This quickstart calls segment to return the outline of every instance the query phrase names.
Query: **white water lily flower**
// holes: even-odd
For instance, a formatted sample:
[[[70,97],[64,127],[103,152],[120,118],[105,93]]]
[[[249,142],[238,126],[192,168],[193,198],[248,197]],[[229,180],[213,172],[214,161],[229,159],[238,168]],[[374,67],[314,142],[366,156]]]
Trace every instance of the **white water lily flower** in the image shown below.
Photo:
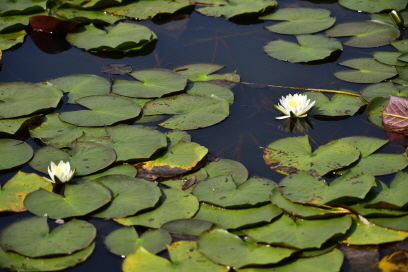
[[[75,169],[71,170],[71,167],[69,162],[65,163],[61,160],[57,166],[54,162],[51,162],[50,167],[48,167],[48,171],[49,175],[51,178],[51,180],[47,178],[50,182],[55,183],[63,183],[67,182],[72,179],[73,176],[75,172]]]
[[[311,102],[309,98],[308,100],[306,95],[296,94],[292,95],[290,94],[285,97],[281,98],[278,105],[274,105],[276,108],[284,114],[284,116],[276,117],[276,119],[283,119],[293,117],[306,117],[308,113],[315,103],[315,101]]]

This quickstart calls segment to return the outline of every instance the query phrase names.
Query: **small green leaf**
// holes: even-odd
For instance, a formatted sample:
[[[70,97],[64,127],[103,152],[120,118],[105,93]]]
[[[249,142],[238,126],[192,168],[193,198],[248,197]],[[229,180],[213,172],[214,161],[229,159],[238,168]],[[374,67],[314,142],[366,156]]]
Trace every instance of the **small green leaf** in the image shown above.
[[[366,103],[359,97],[343,94],[335,94],[329,98],[325,95],[319,92],[305,92],[301,94],[304,94],[308,96],[306,97],[312,101],[316,101],[312,109],[308,114],[313,115],[338,116],[352,116]]]
[[[400,10],[405,8],[408,2],[407,0],[396,0],[392,1],[384,0],[361,0],[357,1],[349,0],[339,0],[339,4],[347,8],[361,12],[361,11],[365,12],[374,13],[382,11],[391,9]]]
[[[0,139],[0,148],[1,152],[0,161],[0,170],[10,169],[17,166],[21,165],[25,163],[31,159],[33,155],[33,150],[30,145],[25,142],[13,139],[2,138],[4,139]]]

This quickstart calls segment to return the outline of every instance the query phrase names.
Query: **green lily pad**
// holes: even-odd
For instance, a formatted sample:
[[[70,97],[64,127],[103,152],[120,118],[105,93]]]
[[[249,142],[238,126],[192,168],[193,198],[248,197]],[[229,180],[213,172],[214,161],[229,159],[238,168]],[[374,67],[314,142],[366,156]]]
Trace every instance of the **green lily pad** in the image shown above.
[[[198,12],[207,16],[211,16],[218,17],[223,16],[229,19],[236,16],[243,15],[254,14],[263,12],[267,8],[275,7],[278,3],[274,0],[253,0],[249,2],[245,0],[196,0],[197,5],[201,3],[205,4],[209,4],[208,6],[203,8],[197,9]]]
[[[27,211],[23,204],[24,199],[28,194],[41,188],[42,188],[48,191],[52,191],[52,184],[48,181],[42,177],[35,174],[25,173],[19,171],[16,175],[7,182],[0,190],[0,212],[10,211],[15,212],[20,212]]]
[[[144,107],[144,115],[170,114],[174,114],[174,116],[164,122],[160,123],[160,126],[171,129],[189,130],[203,127],[207,127],[218,123],[225,119],[229,114],[229,103],[224,99],[216,97],[209,97],[194,95],[182,94],[180,95],[157,99],[147,103]]]
[[[84,110],[65,112],[60,112],[59,118],[63,121],[79,126],[92,126],[90,127],[112,125],[112,124],[137,117],[140,113],[141,109],[139,105],[128,98],[115,96],[103,95],[95,95],[81,98],[76,100],[77,103],[85,107],[89,108],[89,110]]]
[[[281,218],[267,225],[256,228],[241,230],[247,235],[256,241],[265,243],[281,245],[302,249],[320,248],[322,244],[331,238],[337,235],[346,233],[352,223],[351,218],[347,215],[340,217],[328,219],[305,220],[301,219],[293,219],[284,213]]]
[[[187,142],[191,142],[191,137],[187,132],[179,130],[172,130],[174,131],[169,131],[165,133],[165,134],[167,138],[170,143],[169,146],[172,146],[176,144],[180,141]]]
[[[62,96],[61,91],[54,85],[47,83],[39,83],[17,82],[7,83],[0,83],[0,94],[2,103],[2,107],[0,109],[0,119],[18,117],[31,114],[40,110],[55,108],[58,104]]]
[[[123,262],[122,269],[125,272],[137,272],[154,271],[169,272],[184,271],[207,272],[209,271],[214,272],[229,272],[229,267],[222,266],[215,264],[199,252],[197,248],[197,243],[193,241],[180,241],[167,246],[170,256],[171,261],[153,254],[146,250],[144,247],[140,246],[136,252],[128,255]]]
[[[225,67],[225,66],[209,63],[194,63],[192,64],[183,65],[175,68],[173,70],[187,77],[189,80],[194,82],[199,81],[208,81],[225,86],[226,85],[234,85],[233,83],[240,83],[240,76],[234,72],[222,74],[212,74],[214,73]]]
[[[237,185],[239,185],[245,182],[248,178],[249,173],[245,166],[241,163],[237,161],[226,159],[218,159],[218,160],[210,162],[209,164],[202,168],[207,172],[209,178],[210,177],[214,177],[224,175],[231,175],[234,181]]]
[[[5,33],[19,31],[25,28],[29,23],[29,19],[31,16],[38,15],[46,15],[49,13],[47,12],[40,12],[42,13],[23,15],[19,15],[1,16],[0,19],[0,32]]]
[[[186,0],[169,1],[167,0],[142,0],[135,3],[132,3],[115,7],[111,7],[104,10],[104,11],[114,15],[123,16],[140,20],[145,20],[151,17],[155,17],[157,14],[164,13],[174,13],[179,10],[193,5],[192,1]]]
[[[141,163],[136,165],[138,172],[138,177],[148,178],[153,180],[159,177],[166,177],[179,176],[187,173],[193,169],[198,163],[204,159],[208,152],[208,149],[196,143],[192,142],[188,143],[180,142],[168,148],[167,152],[160,157],[154,160]]]
[[[179,219],[187,218],[191,218],[195,214],[198,209],[199,205],[197,198],[194,196],[181,190],[175,189],[163,189],[161,198],[160,196],[159,204],[156,209],[146,212],[137,214],[137,215],[124,218],[114,219],[117,222],[121,224],[126,226],[135,225],[144,226],[152,228],[158,228],[162,225],[168,222]]]
[[[120,20],[124,20],[124,18],[117,16],[113,16],[102,11],[92,10],[85,10],[70,8],[61,8],[56,11],[55,14],[57,18],[62,19],[80,22],[83,23],[99,23],[112,24]]]
[[[125,1],[123,0],[90,0],[84,3],[82,0],[70,0],[69,3],[64,3],[60,6],[72,6],[74,7],[84,9],[82,8],[93,9],[100,8],[108,6],[115,4],[120,4]]]
[[[290,263],[284,264],[270,268],[251,268],[237,269],[237,272],[315,272],[319,270],[327,272],[335,272],[340,271],[343,261],[344,257],[342,252],[338,249],[334,249],[334,250],[326,254],[321,255],[316,257],[308,258],[299,258]]]
[[[198,236],[202,234],[202,233],[212,227],[213,223],[208,221],[196,219],[195,218],[191,218],[187,219],[180,219],[168,222],[160,227],[174,234],[189,235],[193,235]]]
[[[264,159],[267,165],[271,165],[271,168],[276,171],[283,174],[294,174],[302,170],[311,172],[314,176],[321,176],[333,170],[348,166],[359,158],[360,152],[353,146],[340,140],[334,140],[325,145],[321,146],[313,152],[309,143],[307,136],[302,136],[298,137],[291,137],[278,140],[268,145],[264,153]]]
[[[397,26],[379,21],[373,21],[370,20],[366,21],[349,22],[335,25],[334,27],[326,31],[326,35],[330,37],[335,37],[354,36],[349,39],[342,44],[353,47],[366,48],[376,47],[386,45],[392,41],[399,37],[400,33]]]
[[[408,237],[408,232],[397,231],[390,229],[384,228],[376,225],[372,225],[368,226],[360,220],[355,216],[349,216],[353,219],[353,223],[347,234],[347,237],[341,242],[353,245],[367,245],[387,243],[392,242],[401,241]]]
[[[405,216],[388,218],[387,217],[381,218],[371,218],[370,221],[371,222],[377,225],[388,229],[388,228],[396,230],[404,231],[408,231],[408,217],[406,214]]]
[[[47,0],[20,0],[16,1],[12,0],[5,0],[2,4],[0,8],[0,13],[2,16],[18,14],[24,14],[33,13],[41,11],[44,11],[46,8]]]
[[[245,236],[243,241],[240,237],[230,233],[223,229],[214,228],[207,231],[202,234],[199,239],[198,244],[200,252],[201,252],[213,262],[238,268],[249,265],[260,265],[277,263],[293,254],[297,250],[286,248],[272,247],[268,245],[260,244]]]
[[[21,165],[25,163],[31,159],[33,155],[33,150],[30,145],[22,141],[13,139],[8,139],[4,138],[0,140],[0,148],[1,152],[0,161],[0,170],[10,169],[17,166]]]
[[[367,194],[372,188],[376,186],[374,177],[370,174],[349,172],[336,179],[328,186],[326,182],[322,181],[306,172],[301,172],[298,174],[285,177],[280,183],[282,195],[286,198],[294,202],[319,206],[325,204],[332,205],[335,203],[344,203],[344,200],[348,201],[358,199],[364,199]]]
[[[270,31],[282,34],[294,35],[315,33],[326,29],[330,27],[334,24],[336,20],[334,17],[330,17],[330,12],[329,10],[314,8],[283,8],[278,10],[268,15],[259,17],[260,20],[269,20],[286,21],[284,22],[275,24],[265,27]]]
[[[166,230],[162,229],[155,230],[151,229],[146,231],[141,235],[139,236],[134,227],[124,227],[115,230],[108,234],[105,239],[104,242],[109,251],[117,255],[122,256],[126,256],[137,251],[138,247],[142,246],[151,253],[155,254],[165,249],[166,249],[166,244],[171,244],[171,236]]]
[[[80,28],[73,32],[67,34],[66,38],[69,42],[78,47],[83,48],[89,51],[120,51],[127,52],[137,50],[139,50],[150,42],[157,39],[155,33],[145,26],[131,23],[125,23],[119,22],[116,26],[108,27],[106,31],[99,29],[92,25],[87,25]]]
[[[381,97],[374,97],[369,103],[366,110],[366,113],[370,121],[376,125],[382,128],[383,127],[382,122],[382,113],[384,110],[388,102],[388,99]]]
[[[259,223],[267,223],[281,214],[282,214],[282,210],[276,206],[272,204],[268,204],[263,206],[254,208],[238,209],[225,209],[202,203],[201,202],[199,211],[194,215],[194,219],[198,219],[207,221],[215,223],[225,228],[230,229],[235,229],[243,227],[247,227]]]
[[[391,42],[391,45],[397,49],[399,51],[404,52],[408,52],[408,47],[407,40],[405,39],[401,39],[403,40],[398,40]]]
[[[136,176],[137,172],[136,168],[132,165],[128,164],[124,164],[122,165],[116,166],[105,171],[101,173],[79,177],[73,179],[74,181],[85,180],[91,180],[98,179],[98,178],[110,175],[125,175],[133,178],[134,177]]]
[[[351,116],[355,114],[362,106],[366,104],[363,100],[359,97],[343,94],[333,94],[330,98],[323,94],[319,92],[305,92],[301,94],[307,95],[307,98],[311,100],[316,102],[312,109],[308,114],[313,115],[338,116]]]
[[[81,74],[71,75],[54,78],[47,81],[55,85],[59,88],[64,92],[69,94],[69,98],[68,103],[75,103],[75,101],[79,99],[87,96],[98,95],[104,95],[110,93],[110,82],[106,79],[95,75]]]
[[[223,176],[219,176],[207,179],[198,183],[194,188],[193,193],[200,201],[202,201],[226,208],[251,206],[265,202],[269,202],[269,196],[274,188],[278,185],[270,180],[270,182],[264,181],[264,182],[254,179],[248,181],[238,186],[234,181],[231,175],[225,175]]]
[[[161,195],[160,189],[155,184],[142,179],[138,179],[123,175],[110,175],[95,179],[110,189],[114,197],[110,203],[91,216],[103,218],[120,218],[133,215],[138,212],[149,208],[153,208],[158,201]]]
[[[161,69],[144,69],[140,70],[135,70],[129,74],[139,81],[120,80],[116,79],[113,85],[112,91],[117,94],[129,97],[142,98],[154,98],[161,97],[164,95],[173,93],[183,91],[187,83],[187,78],[184,76],[171,70]]]
[[[339,0],[339,4],[347,8],[361,12],[361,11],[366,12],[373,13],[380,12],[384,10],[394,9],[396,10],[400,10],[405,8],[408,2],[407,0],[397,0],[393,1],[381,0],[362,0],[358,1],[348,0]]]
[[[188,94],[195,95],[200,95],[210,97],[217,96],[217,97],[225,99],[231,104],[234,102],[234,96],[233,92],[229,89],[216,83],[208,82],[200,81],[202,82],[195,82],[189,83],[186,91]]]
[[[398,58],[404,53],[398,52],[373,52],[372,54],[375,59],[380,62],[384,64],[396,66],[404,66],[408,63],[399,60]]]
[[[360,204],[349,205],[348,204],[347,209],[351,210],[355,213],[367,218],[380,217],[393,217],[407,215],[408,211],[400,210],[386,209],[382,209],[370,208],[364,207],[365,203],[363,202]]]
[[[0,33],[0,50],[6,50],[17,44],[22,43],[24,42],[24,38],[27,34],[25,30],[20,30],[22,31],[3,34]]]
[[[20,118],[10,119],[4,119],[0,120],[0,133],[14,134],[22,129],[26,127],[31,123],[36,120],[41,116],[39,115],[35,116],[25,117]]]
[[[61,270],[77,265],[77,264],[85,261],[92,253],[95,247],[95,243],[92,243],[91,245],[84,249],[67,256],[58,257],[38,258],[28,258],[19,254],[10,252],[11,253],[4,252],[0,247],[0,267],[7,268],[14,270],[23,271],[57,271]]]
[[[396,69],[398,73],[398,74],[401,79],[406,81],[408,78],[408,68],[404,66],[403,67],[397,66]]]
[[[64,185],[64,195],[57,194],[40,189],[27,195],[24,201],[24,206],[31,212],[39,216],[47,215],[50,218],[55,219],[86,215],[98,209],[111,201],[111,194],[108,188],[99,182],[91,180],[77,183],[68,183]]]
[[[116,155],[113,149],[109,146],[98,142],[84,141],[83,142],[77,141],[72,144],[70,153],[68,153],[51,146],[45,146],[36,151],[33,160],[30,161],[30,166],[39,171],[44,173],[48,173],[48,168],[51,161],[57,163],[62,160],[71,164],[71,168],[76,170],[75,175],[87,175],[105,168],[115,161]]]
[[[331,55],[331,53],[337,50],[342,50],[342,46],[340,42],[336,39],[332,38],[322,35],[314,35],[304,34],[302,35],[296,35],[297,40],[299,44],[294,43],[285,41],[280,39],[267,43],[264,47],[264,51],[270,56],[279,60],[288,61],[292,63],[297,62],[306,62],[323,59]]]
[[[42,216],[40,217],[32,217],[24,218],[5,227],[0,234],[0,245],[4,251],[12,251],[28,257],[35,258],[56,255],[69,255],[75,252],[86,248],[92,243],[96,236],[96,228],[91,224],[85,221],[74,219],[50,231],[47,221],[47,217]]]
[[[388,99],[389,95],[400,96],[404,97],[408,96],[408,88],[399,89],[391,82],[386,82],[382,83],[372,84],[365,87],[360,91],[362,96],[365,100],[370,101],[374,99],[376,97],[382,97]]]

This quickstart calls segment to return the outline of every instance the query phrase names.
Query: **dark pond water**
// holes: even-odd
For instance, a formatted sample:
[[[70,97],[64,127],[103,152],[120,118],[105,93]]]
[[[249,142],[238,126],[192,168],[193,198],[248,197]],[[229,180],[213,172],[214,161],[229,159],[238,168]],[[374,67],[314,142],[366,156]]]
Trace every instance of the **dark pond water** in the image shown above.
[[[317,63],[307,64],[295,64],[283,62],[267,56],[262,49],[266,42],[279,38],[295,41],[294,36],[279,35],[268,31],[264,27],[272,22],[254,21],[229,21],[222,18],[207,17],[193,11],[191,14],[138,22],[151,28],[158,36],[157,44],[145,55],[129,57],[116,56],[112,57],[93,55],[71,46],[62,39],[55,42],[59,47],[58,54],[50,41],[38,47],[29,35],[23,44],[15,49],[3,52],[3,64],[0,73],[0,82],[39,82],[59,76],[75,74],[93,74],[107,78],[101,71],[102,66],[108,63],[127,63],[135,69],[150,68],[173,68],[177,66],[192,63],[214,63],[227,66],[220,72],[230,72],[236,70],[242,81],[250,84],[239,84],[232,89],[235,95],[235,101],[231,108],[231,115],[219,124],[207,128],[189,131],[194,141],[210,149],[211,155],[240,161],[247,167],[250,173],[279,181],[284,176],[269,169],[262,159],[263,147],[280,138],[305,134],[286,132],[280,128],[281,122],[274,118],[280,114],[273,106],[282,95],[297,91],[284,88],[267,87],[266,85],[287,86],[303,88],[335,89],[340,88],[358,91],[366,85],[343,82],[333,77],[333,70],[346,69],[336,63],[349,59],[359,57],[370,57],[371,53],[380,49],[364,49],[345,47],[343,51]],[[308,118],[314,127],[307,130],[313,148],[338,138],[361,135],[388,139],[383,130],[370,123],[363,110],[353,117],[332,119],[322,119]],[[103,237],[121,225],[114,222],[97,219],[89,219],[98,229],[97,245],[95,251],[87,261],[66,271],[120,271],[122,259],[108,252],[103,246]],[[318,7],[329,9],[337,19],[337,23],[370,19],[368,14],[346,10],[333,1],[315,1],[281,0],[278,7]],[[0,228],[30,214],[26,212],[19,214],[8,214],[0,217]],[[391,143],[382,148],[379,152],[392,153],[403,153],[404,147]],[[40,146],[25,134],[19,134],[14,137],[26,140],[35,150]],[[353,268],[346,262],[343,266],[343,271],[375,271],[366,267],[362,270]],[[2,185],[16,173],[7,172],[0,175],[0,181]],[[30,166],[24,165],[19,170],[26,172],[36,172]],[[392,46],[382,46],[379,51],[393,51]],[[384,181],[391,181],[391,176],[380,178]],[[370,254],[375,251],[366,251]]]

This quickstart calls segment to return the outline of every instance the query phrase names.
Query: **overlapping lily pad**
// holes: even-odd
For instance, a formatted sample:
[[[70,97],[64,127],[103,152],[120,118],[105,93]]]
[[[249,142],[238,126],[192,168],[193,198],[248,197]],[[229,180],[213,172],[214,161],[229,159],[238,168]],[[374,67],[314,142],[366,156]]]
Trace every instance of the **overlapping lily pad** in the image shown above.
[[[398,52],[373,52],[373,57],[378,61],[384,64],[398,66],[404,66],[408,63],[399,60],[399,57],[404,53]]]
[[[124,19],[123,17],[115,16],[110,15],[112,14],[106,14],[105,12],[96,10],[86,10],[70,8],[61,8],[56,11],[57,18],[66,19],[83,23],[107,23],[112,24],[116,22]]]
[[[400,96],[404,97],[408,95],[408,88],[399,89],[391,82],[386,82],[382,83],[372,84],[365,87],[360,91],[362,96],[365,100],[370,101],[376,97],[390,98],[389,97],[389,95]]]
[[[314,106],[309,113],[311,115],[341,116],[351,116],[355,114],[365,103],[360,97],[350,95],[342,94],[337,93],[330,97],[330,98],[321,93],[317,92],[306,92],[302,94],[304,94],[312,101],[316,101]]]
[[[24,38],[27,34],[25,30],[21,30],[21,31],[9,33],[1,34],[0,32],[0,50],[6,50],[17,44],[22,43],[24,42]]]
[[[0,148],[1,152],[0,161],[0,170],[9,169],[20,165],[25,163],[30,160],[33,155],[33,150],[30,145],[25,142],[19,140],[3,138],[0,141]]]
[[[306,62],[323,59],[329,56],[333,52],[337,50],[342,50],[342,46],[340,42],[336,39],[332,38],[322,35],[312,35],[304,34],[302,35],[296,35],[299,44],[294,43],[285,41],[280,39],[267,43],[264,47],[264,51],[270,56],[277,59],[285,61],[294,62]]]
[[[40,115],[36,115],[38,116],[24,117],[12,119],[1,119],[0,122],[0,133],[15,134],[16,132],[21,130],[26,127],[32,122],[36,120],[40,117]]]
[[[334,24],[336,20],[334,17],[330,17],[330,12],[329,10],[313,8],[281,8],[270,14],[259,18],[261,20],[269,20],[286,21],[277,24],[266,26],[266,28],[270,31],[282,34],[289,34],[295,35],[304,34],[308,34],[322,31],[330,27]]]
[[[382,114],[388,102],[388,98],[378,97],[374,97],[367,106],[366,113],[370,121],[376,125],[380,127],[382,127]]]
[[[348,0],[339,0],[339,4],[347,8],[358,11],[370,12],[371,13],[379,12],[383,10],[387,10],[391,9],[400,10],[405,8],[407,4],[408,1],[406,0],[386,1],[388,0],[362,0],[358,1]]]
[[[210,227],[214,224],[208,221],[191,218],[189,219],[180,219],[168,222],[169,223],[164,224],[161,228],[166,230],[173,234],[188,235],[193,235],[198,236],[202,233],[210,228]]]
[[[200,95],[209,97],[216,96],[222,98],[226,100],[231,104],[232,104],[234,100],[234,96],[233,92],[229,89],[225,87],[215,83],[209,82],[196,82],[188,84],[188,87],[186,91],[188,94],[195,95]]]
[[[85,221],[74,219],[50,231],[47,221],[47,217],[41,216],[39,217],[30,217],[22,219],[4,228],[0,234],[0,246],[4,251],[15,252],[28,257],[35,258],[56,255],[69,255],[75,252],[86,248],[92,243],[96,236],[96,228],[91,224]]]
[[[235,183],[239,185],[247,181],[249,173],[246,167],[241,163],[237,161],[221,158],[211,162],[203,168],[207,173],[209,177],[214,177],[224,175],[231,175]],[[270,183],[267,180],[266,183]]]
[[[3,16],[9,15],[20,14],[32,13],[45,10],[47,4],[47,0],[23,0],[17,1],[9,0],[5,0],[2,4],[0,8],[0,14]]]
[[[18,31],[24,29],[29,23],[29,18],[34,15],[33,14],[29,14],[27,15],[21,15],[1,16],[0,19],[0,32],[5,33]],[[45,15],[45,11],[41,13],[34,14],[35,15]]]

